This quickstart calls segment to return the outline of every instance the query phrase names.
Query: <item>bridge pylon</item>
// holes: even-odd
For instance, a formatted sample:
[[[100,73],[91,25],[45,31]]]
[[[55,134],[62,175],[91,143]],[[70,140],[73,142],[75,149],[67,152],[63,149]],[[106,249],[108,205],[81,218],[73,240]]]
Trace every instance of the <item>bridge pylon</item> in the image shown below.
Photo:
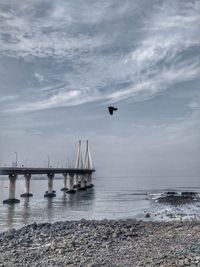
[[[89,146],[89,142],[87,139],[86,144],[86,149],[85,156],[84,165],[84,169],[88,169],[89,170],[93,168],[93,165],[90,151]],[[94,186],[92,183],[92,174],[87,174],[86,177],[87,184],[87,188],[90,188]]]
[[[76,174],[74,177],[74,187],[80,188],[78,189],[80,190],[86,190],[86,186],[85,179],[84,175],[80,175]],[[81,145],[81,140],[79,140],[78,147],[77,155],[75,165],[75,169],[83,169],[83,161]]]
[[[89,147],[89,143],[87,139],[86,144],[86,150],[84,164],[84,168],[87,169],[92,169],[93,166],[92,161],[91,155]]]

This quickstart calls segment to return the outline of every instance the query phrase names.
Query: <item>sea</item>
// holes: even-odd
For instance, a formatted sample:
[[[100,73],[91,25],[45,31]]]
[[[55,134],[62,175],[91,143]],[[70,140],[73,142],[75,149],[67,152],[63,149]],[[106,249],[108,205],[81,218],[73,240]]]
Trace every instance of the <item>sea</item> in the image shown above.
[[[54,190],[56,190],[56,197],[50,199],[44,198],[44,194],[47,189],[47,178],[38,176],[35,179],[31,178],[31,183],[30,192],[34,195],[28,199],[20,197],[24,189],[24,181],[23,177],[18,177],[16,185],[16,198],[20,199],[20,203],[12,205],[3,204],[3,200],[8,198],[8,177],[0,177],[0,232],[13,228],[18,228],[34,222],[38,223],[71,220],[90,219],[88,220],[115,219],[122,219],[131,218],[141,220],[163,221],[174,220],[194,219],[200,217],[200,202],[196,202],[179,206],[175,206],[167,204],[161,204],[156,201],[157,197],[165,192],[172,191],[178,192],[191,191],[200,193],[200,177],[170,177],[164,176],[160,177],[132,176],[119,177],[115,176],[111,177],[101,176],[93,178],[94,187],[85,191],[79,191],[72,195],[65,193],[60,190],[63,186],[63,181],[61,177],[55,177],[54,182]],[[147,219],[146,213],[150,214]]]

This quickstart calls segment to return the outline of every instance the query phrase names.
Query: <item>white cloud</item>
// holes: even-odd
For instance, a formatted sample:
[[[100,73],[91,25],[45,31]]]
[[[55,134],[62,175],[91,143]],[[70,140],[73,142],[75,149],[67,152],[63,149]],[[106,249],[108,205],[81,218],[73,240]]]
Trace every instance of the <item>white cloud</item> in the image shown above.
[[[44,76],[38,73],[35,73],[34,75],[37,80],[38,80],[41,85],[43,81],[44,82],[45,79]]]
[[[7,102],[9,102],[17,99],[19,97],[16,95],[7,95],[5,96],[1,96],[0,99],[0,103]]]
[[[160,68],[159,72],[154,74],[153,77],[144,76],[142,80],[136,84],[131,86],[125,90],[119,90],[108,95],[109,102],[116,102],[124,100],[122,99],[127,99],[131,97],[136,100],[142,100],[153,96],[162,92],[167,89],[172,85],[177,83],[186,81],[191,80],[200,75],[200,69],[198,64],[190,61],[183,61],[182,63],[162,70]]]
[[[56,66],[68,62],[74,71],[60,73],[60,87],[55,85],[35,89],[37,97],[30,99],[30,103],[26,101],[18,103],[6,108],[9,110],[22,112],[39,110],[67,106],[76,105],[99,100],[107,102],[116,102],[132,98],[135,101],[147,99],[166,90],[175,84],[194,79],[199,75],[200,58],[195,49],[199,49],[200,39],[199,35],[200,15],[200,3],[184,1],[161,1],[159,5],[152,5],[147,16],[143,16],[144,6],[139,6],[141,2],[127,2],[121,5],[114,5],[114,1],[95,2],[90,5],[86,2],[78,6],[74,3],[66,3],[60,2],[43,8],[44,16],[35,16],[41,9],[36,6],[43,3],[37,0],[35,4],[30,1],[29,5],[16,6],[16,10],[11,9],[0,13],[1,24],[0,29],[0,54],[15,57],[29,57],[52,58]],[[46,78],[36,71],[33,76],[42,84]],[[132,18],[133,14],[137,14],[135,21],[131,20],[132,24],[122,22]],[[134,22],[138,24],[138,30],[134,29]],[[116,20],[116,25],[112,26],[112,20]],[[136,33],[140,31],[140,36]],[[108,26],[105,22],[109,22]]]
[[[12,106],[10,109],[6,109],[5,112],[15,112],[13,113],[19,112],[19,113],[35,111],[61,107],[78,105],[89,102],[95,101],[99,99],[101,99],[101,97],[95,96],[96,95],[92,96],[85,95],[83,91],[77,90],[72,90],[68,91],[64,91],[60,92],[42,100],[32,103],[22,103],[18,106],[13,108]]]
[[[197,97],[192,99],[188,105],[188,107],[195,111],[200,111],[200,97],[199,96]]]

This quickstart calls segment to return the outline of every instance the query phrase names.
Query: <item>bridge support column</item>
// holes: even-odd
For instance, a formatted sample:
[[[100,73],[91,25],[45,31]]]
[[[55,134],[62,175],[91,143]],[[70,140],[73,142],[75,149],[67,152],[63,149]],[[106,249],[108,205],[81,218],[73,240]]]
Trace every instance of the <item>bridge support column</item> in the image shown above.
[[[87,188],[91,188],[95,186],[93,184],[92,181],[92,174],[88,174],[87,177]]]
[[[74,175],[73,174],[69,174],[69,184],[68,188],[69,188],[67,192],[67,193],[71,193],[69,194],[74,193],[77,191],[74,189]]]
[[[62,190],[60,191],[67,191],[68,190],[67,185],[67,173],[64,173],[63,176],[64,187],[60,189]]]
[[[81,175],[81,181],[79,190],[81,190],[82,191],[87,189],[86,180],[85,175]]]
[[[9,175],[9,197],[8,199],[3,201],[3,204],[13,204],[18,203],[21,201],[17,199],[15,199],[15,189],[16,185],[17,175],[13,174],[15,175]]]
[[[31,197],[34,195],[30,193],[30,184],[31,174],[26,174],[24,175],[25,181],[25,183],[24,194],[21,194],[21,197]]]
[[[80,187],[79,180],[78,182],[79,177],[76,173],[74,176],[74,188],[79,188]]]
[[[53,189],[53,181],[54,175],[53,173],[49,173],[48,175],[47,173],[48,181],[48,191],[46,191],[44,197],[53,198],[51,197],[56,197],[55,191]]]

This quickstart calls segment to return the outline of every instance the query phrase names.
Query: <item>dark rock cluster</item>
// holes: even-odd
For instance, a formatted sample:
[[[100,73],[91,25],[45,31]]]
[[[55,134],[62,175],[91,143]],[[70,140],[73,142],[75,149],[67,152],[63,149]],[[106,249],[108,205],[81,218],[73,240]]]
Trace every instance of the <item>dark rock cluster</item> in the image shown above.
[[[181,205],[191,203],[195,201],[200,201],[199,194],[195,192],[183,192],[179,193],[175,192],[166,192],[156,199],[157,202],[160,203],[168,204],[173,205]]]

